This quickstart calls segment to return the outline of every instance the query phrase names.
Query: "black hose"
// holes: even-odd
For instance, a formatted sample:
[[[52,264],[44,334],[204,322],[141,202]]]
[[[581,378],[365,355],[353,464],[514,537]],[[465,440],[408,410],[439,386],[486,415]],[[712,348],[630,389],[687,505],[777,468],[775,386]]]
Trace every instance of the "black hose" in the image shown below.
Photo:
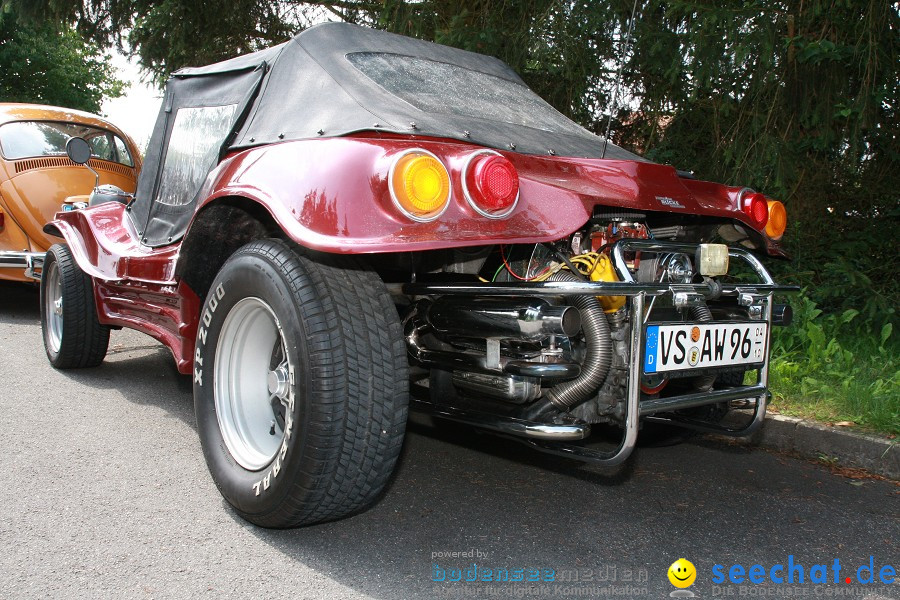
[[[690,307],[689,312],[692,319],[697,322],[707,322],[713,320],[713,316],[708,306],[704,303]],[[705,375],[694,378],[694,383],[697,388],[703,390],[711,390],[716,379],[716,375]]]
[[[612,344],[610,331],[606,316],[597,298],[591,295],[574,296],[571,303],[579,309],[587,348],[580,375],[576,378],[556,385],[547,392],[546,397],[553,406],[561,410],[571,409],[587,400],[604,382],[610,369],[612,358]],[[550,277],[548,281],[581,281],[575,274],[564,271],[559,271]]]

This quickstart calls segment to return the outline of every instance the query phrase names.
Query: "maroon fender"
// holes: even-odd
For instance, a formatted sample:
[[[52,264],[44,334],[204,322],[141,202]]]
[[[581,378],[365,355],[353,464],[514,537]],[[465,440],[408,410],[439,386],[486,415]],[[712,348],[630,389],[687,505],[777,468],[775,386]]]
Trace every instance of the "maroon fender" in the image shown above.
[[[175,280],[174,271],[180,244],[154,249],[139,244],[123,204],[112,202],[81,210],[59,213],[48,227],[49,231],[63,236],[82,270],[92,276],[99,321],[106,325],[133,328],[151,336],[170,348],[180,373],[191,373],[196,330],[201,301],[190,287]]]
[[[509,218],[494,220],[478,215],[465,201],[460,178],[465,159],[483,147],[445,140],[361,136],[286,142],[233,153],[211,174],[200,195],[204,207],[224,197],[244,197],[262,204],[291,239],[306,247],[333,253],[368,253],[425,250],[495,243],[533,243],[551,241],[569,235],[587,221],[595,203],[643,211],[659,211],[736,219],[749,225],[749,218],[735,207],[738,188],[680,178],[673,167],[645,162],[534,156],[503,152],[516,168],[520,179],[520,201]],[[424,148],[439,157],[450,170],[453,191],[449,207],[438,220],[426,223],[414,222],[403,216],[391,202],[387,180],[393,156],[409,148]]]
[[[96,279],[111,281],[127,279],[154,284],[173,285],[175,264],[180,247],[179,243],[159,248],[151,248],[141,245],[127,214],[125,206],[117,202],[111,202],[80,210],[57,213],[55,220],[45,227],[51,232],[55,231],[66,240],[78,265],[87,273]]]

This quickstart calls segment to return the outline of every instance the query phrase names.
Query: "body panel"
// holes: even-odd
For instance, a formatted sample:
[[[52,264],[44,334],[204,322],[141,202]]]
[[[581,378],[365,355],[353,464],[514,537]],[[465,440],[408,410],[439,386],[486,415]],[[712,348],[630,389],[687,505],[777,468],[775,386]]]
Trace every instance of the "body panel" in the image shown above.
[[[93,277],[105,281],[117,281],[128,279],[142,283],[166,285],[174,285],[174,267],[181,244],[175,244],[162,248],[155,249],[140,244],[138,235],[127,216],[127,208],[119,203],[111,202],[85,209],[60,213],[52,224],[69,245],[76,260],[82,269]]]
[[[7,200],[9,212],[28,235],[33,251],[45,251],[54,241],[42,232],[43,225],[53,219],[55,214],[59,212],[66,198],[93,189],[95,177],[86,167],[71,164],[63,166],[41,166],[31,169],[27,169],[0,184],[0,192]],[[116,168],[121,166],[106,161],[92,160],[91,165],[100,175],[100,184],[112,184],[132,194],[135,188],[135,174],[123,175]],[[28,162],[36,162],[41,159],[30,161],[15,161],[19,163]]]
[[[238,152],[228,157],[212,172],[201,193],[205,199],[199,210],[218,201],[237,196],[253,200],[263,206],[294,241],[309,248],[336,253],[367,253],[428,250],[489,244],[537,243],[562,238],[584,225],[596,204],[642,211],[661,210],[660,197],[676,201],[680,207],[666,206],[667,211],[743,220],[744,214],[734,209],[735,188],[680,179],[673,168],[644,162],[525,156],[506,152],[520,174],[521,198],[512,216],[501,220],[486,219],[473,211],[460,196],[459,165],[479,147],[454,141],[363,137],[290,142]],[[64,237],[80,267],[95,279],[95,292],[101,323],[133,328],[153,336],[171,349],[181,372],[188,373],[201,300],[192,290],[175,276],[182,240],[157,249],[142,244],[125,206],[116,202],[59,214],[50,227]],[[400,214],[390,200],[386,180],[391,156],[410,147],[427,147],[451,168],[453,193],[450,207],[437,222],[413,223]]]
[[[5,251],[18,251],[27,252],[31,250],[28,237],[16,221],[8,207],[1,191],[0,193],[0,211],[4,216],[4,225],[0,232],[0,252]],[[0,279],[4,279],[14,281],[27,281],[31,280],[25,274],[23,269],[19,268],[0,268]]]
[[[521,198],[512,215],[495,221],[478,215],[463,199],[459,171],[463,161],[480,147],[443,140],[356,137],[288,142],[231,154],[211,173],[200,193],[204,199],[197,212],[223,199],[237,197],[253,200],[263,206],[292,240],[310,249],[347,254],[429,250],[497,243],[510,244],[547,242],[570,234],[586,222],[596,204],[638,211],[661,211],[747,221],[746,215],[733,206],[739,189],[680,178],[672,167],[644,162],[528,156],[505,152],[520,174]],[[156,249],[144,245],[124,206],[113,203],[57,215],[56,227],[73,247],[73,253],[85,272],[104,280],[130,279],[150,283],[174,284],[180,241]],[[426,223],[413,222],[399,213],[390,198],[386,181],[392,155],[419,146],[435,153],[450,168],[453,190],[450,206],[440,219]]]
[[[435,139],[361,136],[357,137],[289,142],[233,153],[213,171],[201,193],[202,207],[227,196],[247,197],[262,204],[294,241],[311,248],[334,253],[361,253],[427,250],[500,242],[507,244],[546,242],[570,234],[586,222],[596,204],[635,210],[702,215],[748,222],[745,214],[734,207],[738,188],[681,179],[673,167],[645,162],[532,156],[510,152],[502,153],[518,169],[521,198],[515,210],[506,219],[490,220],[478,215],[464,200],[459,174],[465,159],[481,147],[452,141]],[[438,220],[426,223],[411,222],[395,209],[388,193],[387,176],[392,156],[410,148],[423,148],[437,155],[449,168],[453,190],[449,208]]]
[[[179,372],[187,375],[191,370],[201,301],[186,284],[180,283],[176,285],[152,284],[130,281],[126,284],[95,280],[95,297],[100,322],[107,325],[132,328],[151,336],[169,348],[173,355]]]

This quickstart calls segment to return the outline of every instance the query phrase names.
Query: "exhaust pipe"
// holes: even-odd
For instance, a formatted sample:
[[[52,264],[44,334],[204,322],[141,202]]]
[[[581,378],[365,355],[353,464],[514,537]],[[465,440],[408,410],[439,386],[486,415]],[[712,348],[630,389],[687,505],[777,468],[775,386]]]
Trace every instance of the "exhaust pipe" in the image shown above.
[[[427,308],[426,320],[437,332],[450,335],[488,339],[511,339],[540,340],[553,336],[576,336],[581,328],[581,317],[578,310],[571,306],[556,306],[538,298],[524,298],[515,300],[488,298],[457,298],[446,296],[437,299]]]

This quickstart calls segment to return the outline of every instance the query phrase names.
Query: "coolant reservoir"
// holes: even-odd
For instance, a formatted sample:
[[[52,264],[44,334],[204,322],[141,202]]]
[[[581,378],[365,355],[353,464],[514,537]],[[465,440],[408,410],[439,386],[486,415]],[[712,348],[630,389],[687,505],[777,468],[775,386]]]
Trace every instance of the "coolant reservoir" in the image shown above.
[[[615,282],[619,281],[612,264],[609,258],[605,255],[601,255],[589,276],[591,281],[598,281]],[[626,297],[622,296],[598,296],[598,300],[606,313],[613,313],[620,309],[626,302]]]

